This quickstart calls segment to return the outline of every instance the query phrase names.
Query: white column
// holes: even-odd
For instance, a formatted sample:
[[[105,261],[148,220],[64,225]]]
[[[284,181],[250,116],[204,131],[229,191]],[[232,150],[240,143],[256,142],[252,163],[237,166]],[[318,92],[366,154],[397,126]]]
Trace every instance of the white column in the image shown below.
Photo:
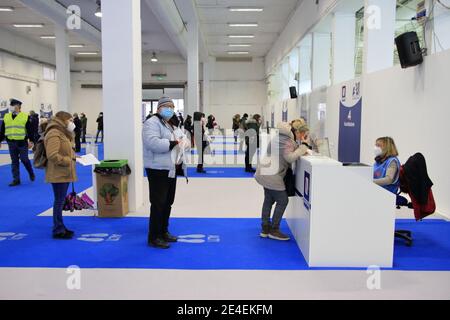
[[[364,62],[363,73],[369,73],[374,72],[388,68],[393,67],[394,61],[394,56],[396,13],[396,0],[365,0],[365,14],[364,18],[365,22],[364,35]]]
[[[311,78],[312,56],[312,35],[307,35],[300,44],[299,49],[299,71],[300,75],[299,80],[299,94],[300,94],[312,91],[311,82]]]
[[[208,61],[203,63],[203,106],[202,113],[203,111],[206,115],[207,114],[211,113],[210,100],[210,86],[211,72],[212,64],[213,62],[211,58],[208,58]]]
[[[356,19],[354,14],[334,13],[333,17],[332,34],[333,67],[332,72],[333,84],[337,84],[355,78],[355,61]]]
[[[64,111],[71,112],[70,103],[71,97],[71,88],[70,65],[70,53],[69,46],[68,33],[66,29],[58,25],[55,25],[55,35],[56,37],[55,42],[56,64],[57,86],[58,105],[57,108],[58,111]]]
[[[434,29],[434,33],[432,37],[432,41],[433,53],[435,53],[450,49],[450,10],[444,7],[439,3],[435,3],[434,14],[434,20],[429,24],[432,24]],[[441,2],[450,7],[450,2],[447,0]]]
[[[313,33],[312,40],[312,88],[313,90],[321,87],[330,85],[330,71],[331,49],[331,35],[328,33]]]
[[[197,21],[192,21],[187,24],[188,36],[188,63],[187,67],[188,71],[188,93],[187,114],[193,115],[194,112],[199,110],[199,44],[199,27]]]
[[[143,191],[144,187],[142,137],[142,113],[142,66],[140,0],[130,0],[126,1],[102,1],[102,56],[103,78],[103,101],[105,140],[105,159],[127,159],[132,171],[129,181],[128,191],[129,195],[129,207],[131,212],[137,211],[143,204]]]

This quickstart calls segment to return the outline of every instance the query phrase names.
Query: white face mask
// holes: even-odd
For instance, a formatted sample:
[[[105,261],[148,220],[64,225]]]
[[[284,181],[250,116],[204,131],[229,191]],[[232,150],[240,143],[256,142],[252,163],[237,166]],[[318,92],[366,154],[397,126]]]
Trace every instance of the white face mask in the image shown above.
[[[11,113],[15,113],[15,107],[10,107],[10,109],[9,109]]]
[[[76,127],[74,123],[72,122],[70,122],[67,127],[67,128],[69,132],[73,132],[74,131]]]
[[[382,155],[383,154],[383,150],[380,147],[376,146],[374,148],[374,153],[375,157],[378,157]]]

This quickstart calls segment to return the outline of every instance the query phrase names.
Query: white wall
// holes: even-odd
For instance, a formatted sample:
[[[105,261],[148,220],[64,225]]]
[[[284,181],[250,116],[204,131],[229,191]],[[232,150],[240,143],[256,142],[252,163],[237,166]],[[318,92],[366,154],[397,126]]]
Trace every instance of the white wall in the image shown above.
[[[207,114],[214,114],[219,125],[224,128],[232,128],[232,117],[236,114],[241,114],[248,113],[249,115],[258,113],[262,115],[262,107],[266,104],[267,94],[267,86],[264,77],[264,60],[254,58],[252,62],[216,62],[211,66],[210,101],[211,105],[205,109]]]
[[[361,161],[367,163],[373,163],[373,148],[376,138],[383,136],[392,136],[395,140],[400,153],[400,159],[403,164],[409,157],[417,152],[423,153],[427,161],[429,175],[434,184],[433,190],[439,213],[450,217],[450,179],[448,165],[450,157],[450,149],[449,145],[450,129],[448,122],[450,115],[450,94],[448,90],[450,79],[450,50],[441,53],[425,57],[425,62],[418,67],[402,70],[399,66],[382,71],[363,76],[362,81],[362,91],[363,103],[362,120]],[[342,85],[338,85],[328,89],[327,114],[327,131],[331,141],[337,146],[338,139],[339,103]]]
[[[2,63],[0,67],[0,100],[7,100],[15,98],[23,102],[22,110],[26,112],[33,110],[39,112],[40,103],[48,104],[52,104],[54,112],[57,110],[57,102],[56,83],[53,81],[47,81],[43,80],[43,65],[23,59],[4,53],[0,53]],[[31,87],[31,91],[27,94],[27,87]]]

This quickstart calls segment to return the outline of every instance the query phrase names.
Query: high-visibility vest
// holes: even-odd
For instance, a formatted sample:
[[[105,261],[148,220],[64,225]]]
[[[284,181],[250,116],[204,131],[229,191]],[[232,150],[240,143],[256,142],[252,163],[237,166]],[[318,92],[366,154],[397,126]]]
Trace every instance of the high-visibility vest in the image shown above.
[[[5,134],[8,140],[14,140],[18,141],[26,139],[26,124],[28,120],[28,114],[20,112],[13,120],[12,113],[6,114],[4,118],[5,128]]]

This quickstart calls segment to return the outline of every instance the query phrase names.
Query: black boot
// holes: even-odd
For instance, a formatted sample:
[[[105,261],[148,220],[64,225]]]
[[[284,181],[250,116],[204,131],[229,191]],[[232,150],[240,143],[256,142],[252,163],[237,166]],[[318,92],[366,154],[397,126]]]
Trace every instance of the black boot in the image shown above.
[[[169,249],[170,247],[169,243],[160,238],[158,238],[154,240],[150,240],[148,244],[153,247],[163,249]]]
[[[178,238],[177,237],[172,235],[168,232],[165,232],[163,236],[163,240],[169,243],[172,243],[177,242]]]
[[[21,184],[20,181],[16,180],[15,180],[9,184],[10,187],[14,187],[20,185]]]

